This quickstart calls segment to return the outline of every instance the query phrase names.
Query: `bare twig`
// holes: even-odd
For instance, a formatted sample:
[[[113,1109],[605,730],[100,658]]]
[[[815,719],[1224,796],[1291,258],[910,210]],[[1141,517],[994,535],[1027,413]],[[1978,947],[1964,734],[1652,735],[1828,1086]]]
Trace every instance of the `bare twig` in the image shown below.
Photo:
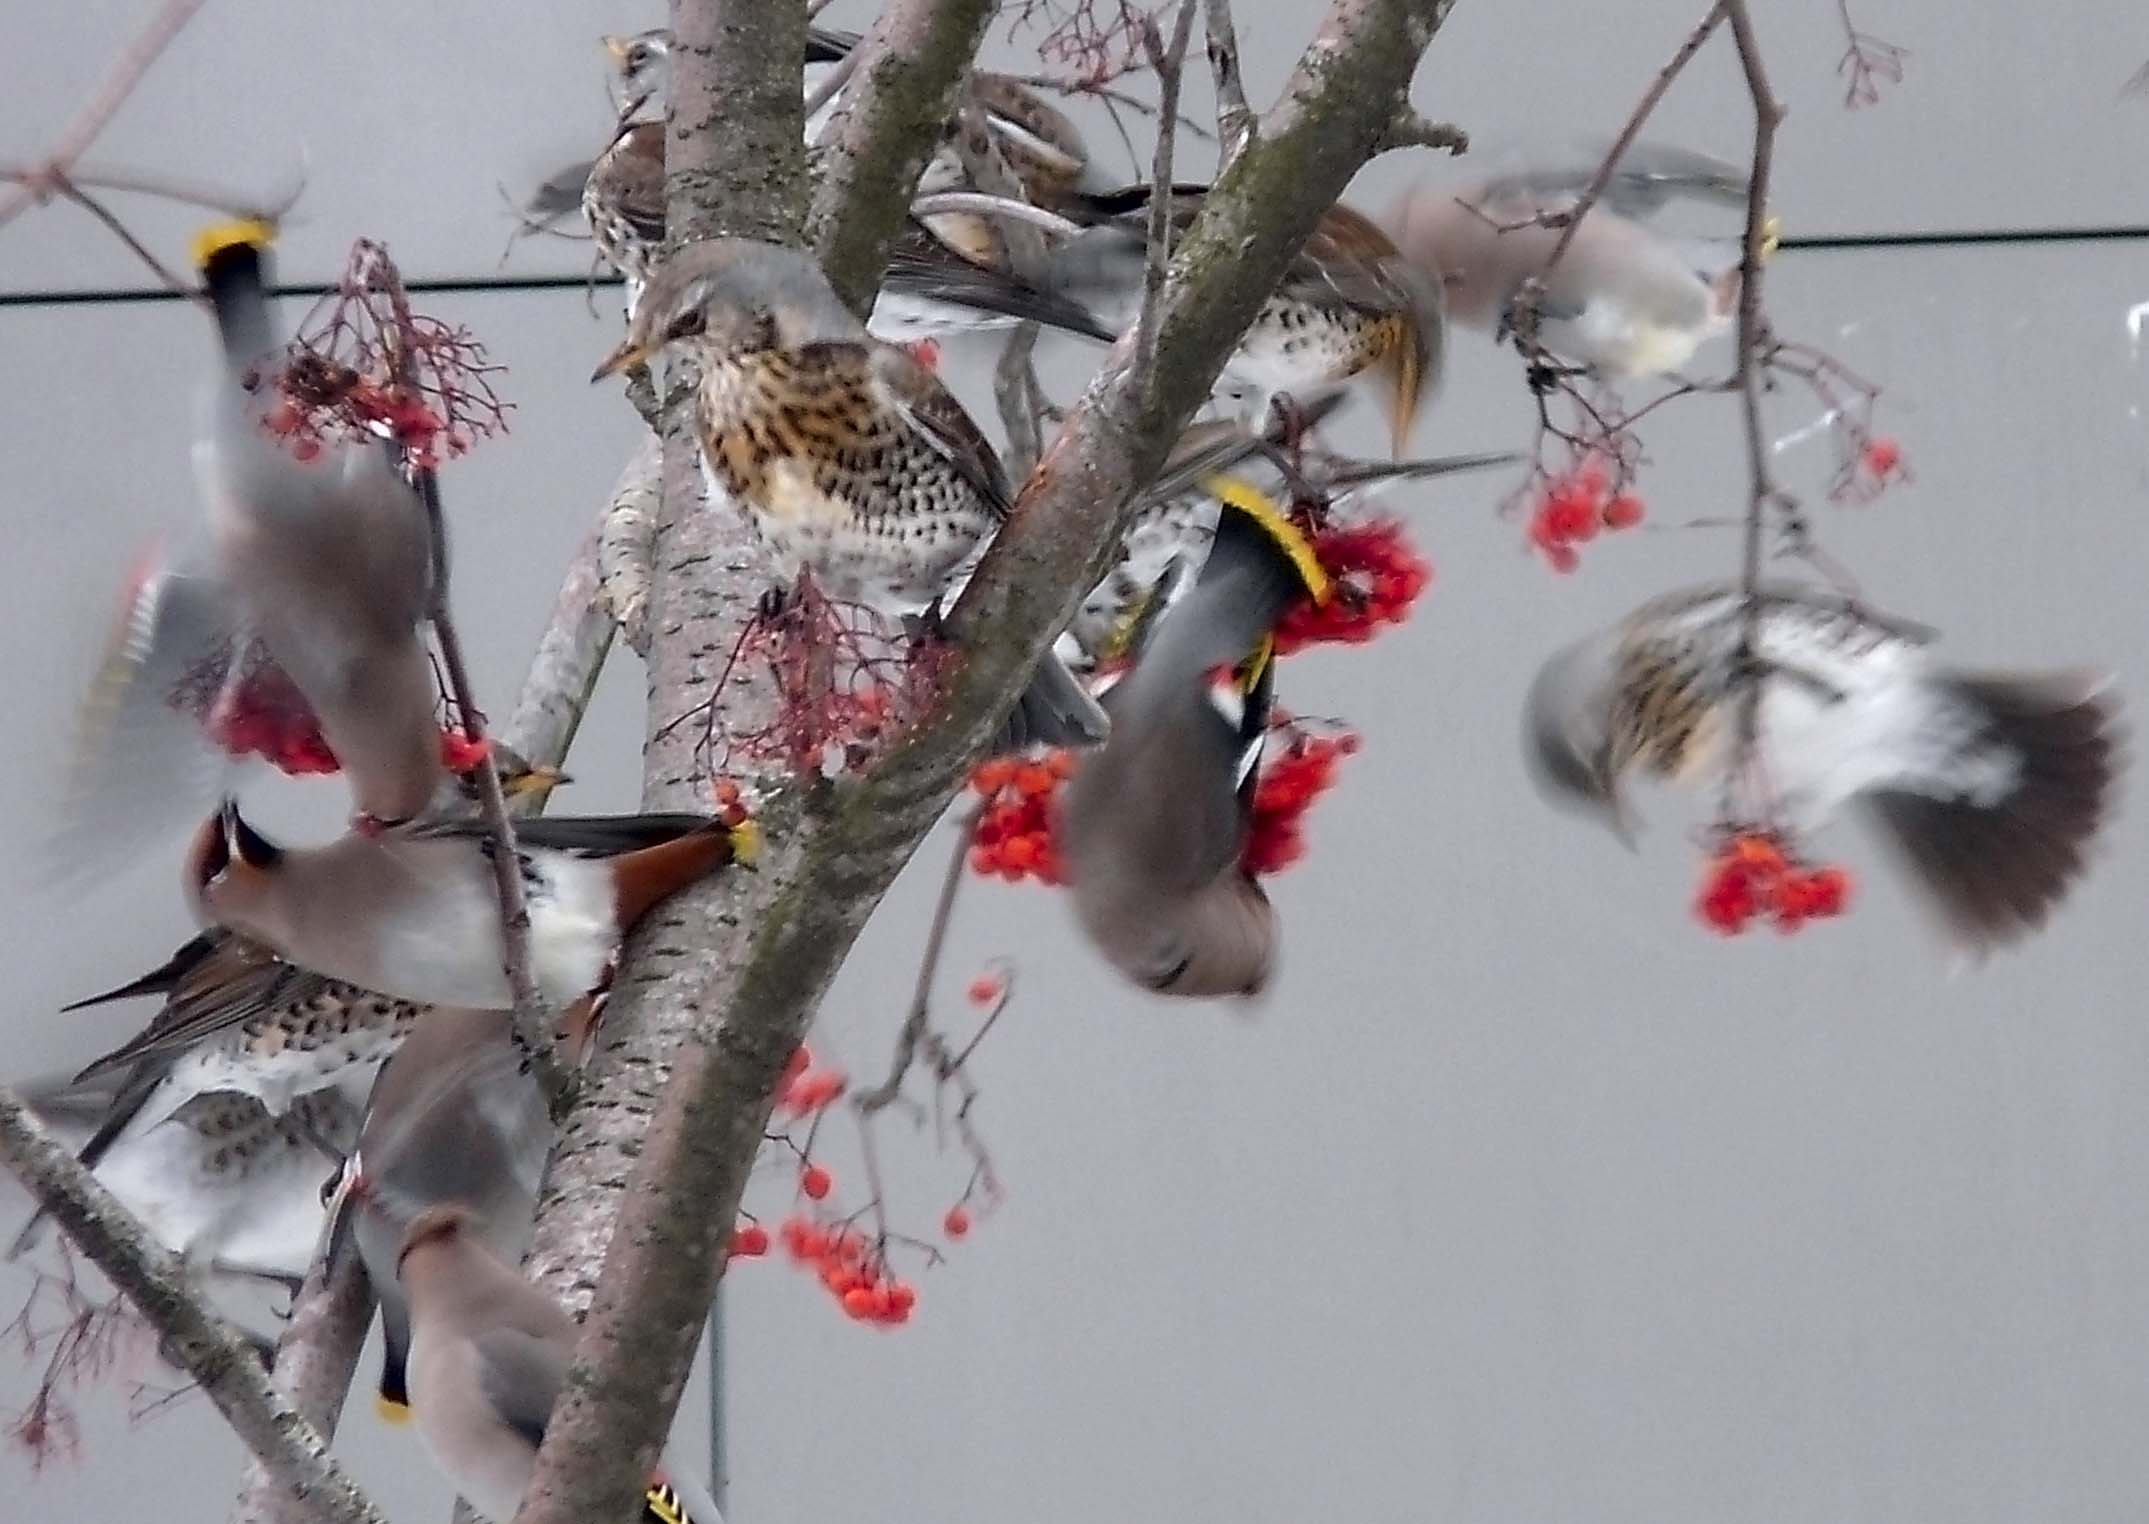
[[[1760,588],[1763,543],[1768,512],[1784,499],[1773,479],[1762,409],[1764,374],[1761,350],[1770,341],[1761,288],[1766,238],[1767,202],[1775,133],[1785,111],[1772,92],[1746,0],[1721,0],[1715,11],[1728,17],[1751,98],[1755,127],[1743,248],[1738,313],[1736,382],[1741,392],[1749,477],[1739,585],[1745,598],[1741,636],[1741,660],[1746,669],[1738,719],[1739,762],[1752,758],[1758,738],[1762,684],[1754,677],[1762,612]]]
[[[1042,448],[1040,404],[1044,401],[1036,373],[1034,358],[1040,327],[1034,322],[1024,322],[1012,329],[995,368],[994,389],[995,404],[1008,439],[1003,458],[1012,478],[1021,480],[1033,466]]]
[[[1258,128],[1245,94],[1231,0],[1206,0],[1205,39],[1217,102],[1217,126],[1220,151],[1219,172],[1225,168],[1254,140]]]
[[[1414,147],[1430,148],[1457,155],[1467,152],[1470,141],[1468,133],[1455,124],[1432,120],[1407,107],[1398,113],[1383,134],[1375,149],[1376,154]]]
[[[1536,357],[1544,354],[1538,340],[1539,316],[1547,276],[1557,267],[1571,245],[1582,220],[1602,196],[1623,157],[1670,86],[1725,18],[1730,0],[1717,0],[1651,82],[1579,198],[1556,216],[1562,224],[1560,235],[1539,272],[1519,288],[1513,306],[1513,327],[1526,353]],[[1544,225],[1551,226],[1555,218],[1545,218]]]
[[[122,169],[75,166],[58,173],[58,177],[78,188],[140,194],[238,218],[251,218],[273,223],[280,220],[296,202],[303,189],[303,182],[272,202],[258,202],[207,182]],[[34,165],[19,161],[0,161],[0,181],[20,186],[41,185],[56,193],[55,172],[47,165]]]
[[[119,110],[166,47],[202,5],[204,0],[166,0],[116,61],[106,79],[65,130],[50,154],[24,172],[19,184],[0,201],[0,227],[30,206],[48,196]]]
[[[1176,132],[1160,129],[1157,138],[1151,180],[1142,302],[1136,330],[1136,363],[1145,368],[1154,364],[1159,313],[1171,251],[1171,230],[1175,209],[1173,160]],[[1180,0],[1169,44],[1162,40],[1151,16],[1139,17],[1139,35],[1152,69],[1159,79],[1159,116],[1165,124],[1176,120],[1195,0]]]
[[[927,1032],[931,997],[958,894],[967,875],[968,857],[983,810],[973,809],[959,825],[937,899],[913,989],[888,1076],[878,1087],[854,1093],[853,1104],[863,1116],[870,1116],[892,1103],[900,1094],[902,1083]]]
[[[199,305],[205,305],[205,300],[192,283],[184,280],[166,267],[108,208],[85,192],[62,171],[54,170],[46,177],[54,193],[82,207],[99,221],[157,276],[167,289],[185,296]]]
[[[1845,107],[1853,109],[1879,102],[1881,84],[1899,85],[1904,77],[1908,50],[1861,31],[1852,19],[1849,0],[1837,0],[1837,9],[1846,40],[1846,49],[1838,63],[1838,72],[1845,80]]]
[[[597,570],[601,597],[631,649],[646,659],[649,646],[648,612],[655,533],[660,509],[658,500],[661,462],[661,444],[653,434],[643,442],[616,484],[600,524],[597,554]]]
[[[857,69],[864,50],[863,45],[854,47],[833,66],[814,89],[804,97],[803,114],[809,122],[847,85]],[[834,117],[823,128],[824,132],[837,123]]]
[[[1084,231],[1080,225],[1054,212],[1008,196],[975,192],[950,191],[933,193],[917,198],[911,205],[912,214],[921,218],[950,213],[975,213],[1029,225],[1059,238],[1072,238]]]
[[[155,1244],[131,1214],[44,1127],[11,1089],[0,1088],[0,1160],[32,1191],[66,1233],[162,1335],[164,1352],[197,1382],[250,1451],[325,1524],[385,1524],[381,1516],[334,1460],[321,1433],[270,1381],[258,1355],[201,1301],[176,1258]]]

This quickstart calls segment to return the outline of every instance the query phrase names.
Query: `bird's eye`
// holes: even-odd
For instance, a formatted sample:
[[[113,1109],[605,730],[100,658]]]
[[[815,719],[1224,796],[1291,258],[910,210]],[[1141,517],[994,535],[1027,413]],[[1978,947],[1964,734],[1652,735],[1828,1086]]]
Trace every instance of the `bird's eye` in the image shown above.
[[[626,53],[626,66],[631,71],[639,71],[647,65],[650,59],[650,51],[646,44],[636,43]]]
[[[706,311],[698,306],[685,311],[673,319],[667,330],[667,339],[677,339],[703,334],[706,329]]]

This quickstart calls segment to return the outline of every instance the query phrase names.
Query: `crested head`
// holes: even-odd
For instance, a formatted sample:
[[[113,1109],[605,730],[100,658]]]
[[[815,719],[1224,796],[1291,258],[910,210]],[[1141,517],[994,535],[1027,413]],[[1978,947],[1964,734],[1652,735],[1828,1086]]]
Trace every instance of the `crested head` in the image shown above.
[[[235,801],[229,801],[196,831],[185,858],[184,885],[189,902],[202,922],[246,930],[283,860],[284,853],[242,820]]]
[[[815,261],[802,251],[758,240],[725,237],[691,242],[660,266],[642,292],[624,343],[598,368],[597,380],[631,363],[645,362],[670,345],[681,345],[706,361],[775,349],[791,349],[822,341],[859,339],[865,332],[863,323],[842,302]]]
[[[458,1241],[473,1217],[472,1209],[464,1203],[447,1202],[428,1206],[412,1217],[404,1231],[397,1256],[396,1269],[400,1277],[412,1252],[430,1245],[446,1244]]]

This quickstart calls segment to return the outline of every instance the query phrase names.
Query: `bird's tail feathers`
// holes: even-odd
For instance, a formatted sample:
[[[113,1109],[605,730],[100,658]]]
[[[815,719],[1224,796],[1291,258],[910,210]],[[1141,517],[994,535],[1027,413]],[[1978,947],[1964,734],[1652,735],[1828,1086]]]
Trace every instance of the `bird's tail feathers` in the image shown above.
[[[2017,772],[2005,795],[1989,801],[1966,796],[1946,798],[1908,790],[1878,791],[1869,800],[1887,838],[1954,933],[1974,953],[2019,940],[2041,927],[2086,869],[2091,844],[2111,812],[2113,788],[2124,763],[2117,706],[2096,676],[2069,673],[2044,675],[1950,674],[1941,680],[1952,699],[1977,718],[1983,742],[2013,757]]]
[[[251,362],[274,346],[267,305],[271,250],[276,232],[269,223],[256,219],[240,219],[211,225],[196,234],[192,247],[192,260],[207,289],[228,356],[235,362]]]

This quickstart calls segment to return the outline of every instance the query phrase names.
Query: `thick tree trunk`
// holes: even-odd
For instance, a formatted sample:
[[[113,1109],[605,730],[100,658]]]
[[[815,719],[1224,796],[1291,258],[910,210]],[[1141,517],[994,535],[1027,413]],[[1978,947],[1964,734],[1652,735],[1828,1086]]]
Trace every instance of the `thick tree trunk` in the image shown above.
[[[722,1266],[722,1255],[784,1064],[866,918],[936,818],[1108,556],[1132,495],[1206,396],[1231,347],[1325,209],[1405,110],[1411,73],[1453,0],[1336,0],[1258,139],[1228,170],[1171,264],[1152,367],[1136,371],[1128,342],[1114,351],[1023,490],[1015,511],[950,620],[963,656],[913,737],[864,777],[773,798],[763,818],[773,850],[748,889],[732,876],[681,899],[633,944],[626,1001],[638,1026],[684,1031],[666,1083],[642,1031],[615,1039],[643,1071],[608,1107],[601,1167],[582,1178],[608,1201],[570,1207],[591,1224],[552,1250],[605,1251],[581,1344],[517,1524],[577,1524],[628,1517],[657,1457]],[[676,682],[746,610],[710,606],[743,591],[732,559],[673,539],[693,530],[668,501],[659,552],[651,683],[653,724],[685,710]],[[671,226],[702,231],[789,227],[763,166],[718,167],[729,145],[704,144],[691,176],[672,170]],[[797,52],[773,52],[778,25],[756,25],[773,7],[746,0],[674,0],[674,27],[760,49],[759,66],[779,71],[795,105]],[[675,57],[674,123],[732,117],[718,103],[775,97],[746,79],[752,57]],[[753,198],[741,207],[679,204],[729,186]],[[651,746],[652,789],[674,776],[668,754]],[[580,1289],[590,1273],[554,1262],[553,1275]],[[617,1230],[600,1226],[617,1194]]]

